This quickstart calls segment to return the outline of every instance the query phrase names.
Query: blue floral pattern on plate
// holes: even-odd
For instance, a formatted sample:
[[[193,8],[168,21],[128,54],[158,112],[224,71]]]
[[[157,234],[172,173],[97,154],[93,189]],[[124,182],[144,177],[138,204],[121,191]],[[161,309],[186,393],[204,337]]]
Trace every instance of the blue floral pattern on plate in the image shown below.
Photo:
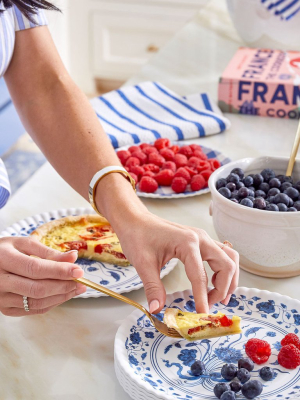
[[[272,354],[267,364],[275,370],[275,378],[270,382],[263,382],[264,388],[259,400],[287,400],[300,399],[300,369],[288,370],[280,366],[277,361],[277,356],[281,347],[280,342],[287,333],[298,333],[300,324],[300,301],[275,293],[245,288],[238,288],[227,307],[221,304],[215,304],[212,310],[213,314],[219,310],[229,315],[238,315],[242,317],[242,334],[210,339],[194,342],[189,342],[183,339],[172,339],[159,334],[144,315],[137,311],[131,314],[120,327],[116,337],[115,346],[115,359],[117,376],[125,390],[135,399],[141,398],[132,391],[146,391],[150,397],[170,400],[203,399],[216,399],[213,393],[213,388],[217,382],[225,382],[220,373],[221,368],[224,363],[237,363],[238,359],[245,356],[244,346],[250,338],[259,338],[268,341],[272,348]],[[183,310],[194,311],[194,303],[191,291],[186,291],[167,296],[166,304],[170,307],[176,307]],[[203,360],[206,366],[206,375],[199,377],[192,376],[190,368],[194,361],[199,359]],[[251,378],[260,380],[259,373],[260,366],[256,365]],[[157,316],[162,320],[163,311]],[[236,397],[243,400],[242,394]]]
[[[142,282],[135,269],[133,266],[124,267],[85,259],[80,259],[75,262],[84,270],[84,277],[104,286],[119,293],[123,293],[138,289],[142,287]],[[72,216],[95,213],[91,208],[73,208],[71,209],[64,209],[36,215],[22,220],[8,228],[4,231],[0,233],[0,237],[15,236],[21,236],[26,237],[38,227],[47,222],[68,216]],[[177,263],[177,259],[173,259],[164,266],[161,271],[161,277],[163,277],[173,270]],[[97,297],[101,297],[105,295],[88,287],[86,292],[78,297],[82,298]]]

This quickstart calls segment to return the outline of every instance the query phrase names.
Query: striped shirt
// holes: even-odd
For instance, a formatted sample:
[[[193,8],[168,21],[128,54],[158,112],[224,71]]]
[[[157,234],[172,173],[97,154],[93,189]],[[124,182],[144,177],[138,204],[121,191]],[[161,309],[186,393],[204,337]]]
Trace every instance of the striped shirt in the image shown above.
[[[47,25],[47,20],[42,10],[39,10],[37,14],[32,16],[35,23],[30,21],[22,14],[18,8],[15,5],[0,13],[0,79],[4,75],[9,65],[13,55],[15,42],[15,32],[40,26]],[[0,209],[6,204],[10,194],[10,187],[9,182],[4,164],[0,158]],[[3,9],[3,4],[0,0],[0,9]]]

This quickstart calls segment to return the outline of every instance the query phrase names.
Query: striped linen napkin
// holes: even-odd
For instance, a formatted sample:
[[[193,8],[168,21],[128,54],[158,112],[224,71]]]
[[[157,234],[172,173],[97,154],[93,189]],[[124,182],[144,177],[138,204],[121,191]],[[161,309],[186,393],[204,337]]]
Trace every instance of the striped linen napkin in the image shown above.
[[[7,202],[11,192],[11,190],[7,173],[5,166],[3,162],[0,157],[0,210],[3,206],[4,207]]]
[[[222,132],[230,127],[230,121],[224,117],[218,107],[214,104],[206,93],[182,97],[168,89],[160,83],[152,82],[145,82],[137,85],[116,90],[91,100],[92,105],[105,131],[109,137],[114,148],[144,142],[150,142],[162,137],[172,140],[181,140],[202,137]]]
[[[282,18],[283,19],[288,20],[294,17],[294,16],[300,12],[300,0],[261,0],[261,3],[270,11],[274,14]]]

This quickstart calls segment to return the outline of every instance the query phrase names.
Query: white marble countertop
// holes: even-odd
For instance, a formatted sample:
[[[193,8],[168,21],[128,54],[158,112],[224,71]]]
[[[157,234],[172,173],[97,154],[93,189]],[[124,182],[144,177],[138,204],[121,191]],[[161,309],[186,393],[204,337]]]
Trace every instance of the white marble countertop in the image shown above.
[[[130,400],[117,381],[113,365],[113,346],[115,334],[124,317],[132,311],[131,307],[110,298],[76,299],[68,302],[45,315],[13,319],[0,314],[0,400],[26,399],[35,400],[75,400],[83,399]],[[216,99],[218,78],[237,48],[241,43],[234,30],[221,0],[215,0],[192,21],[183,28],[176,36],[137,76],[130,80],[128,84],[137,83],[146,80],[158,80],[181,95],[206,91]],[[297,125],[297,121],[234,115],[227,115],[233,124],[229,132],[196,141],[202,144],[220,150],[233,159],[264,155],[289,155]],[[13,197],[6,207],[0,211],[0,231],[22,218],[46,211],[62,208],[88,206],[86,202],[63,181],[49,164],[45,164]],[[149,209],[155,214],[183,224],[189,224],[206,229],[211,236],[216,237],[208,210],[210,194],[204,196],[174,200],[143,200]],[[263,278],[241,271],[240,286],[254,287],[278,292],[299,299],[300,277],[279,280]],[[178,265],[163,281],[169,293],[191,287],[182,266]],[[129,297],[141,303],[145,301],[143,289],[128,294]]]

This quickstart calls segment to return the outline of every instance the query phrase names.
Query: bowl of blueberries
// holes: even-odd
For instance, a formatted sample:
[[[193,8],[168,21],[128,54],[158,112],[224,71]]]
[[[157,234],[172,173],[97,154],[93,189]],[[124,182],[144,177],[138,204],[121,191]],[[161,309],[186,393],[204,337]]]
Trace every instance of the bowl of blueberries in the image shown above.
[[[220,241],[228,240],[239,253],[241,268],[261,276],[281,278],[300,275],[300,162],[296,161],[293,172],[292,177],[284,176],[289,159],[281,157],[261,157],[259,158],[247,158],[232,162],[221,167],[211,175],[209,182],[212,198],[210,209],[215,229]]]

